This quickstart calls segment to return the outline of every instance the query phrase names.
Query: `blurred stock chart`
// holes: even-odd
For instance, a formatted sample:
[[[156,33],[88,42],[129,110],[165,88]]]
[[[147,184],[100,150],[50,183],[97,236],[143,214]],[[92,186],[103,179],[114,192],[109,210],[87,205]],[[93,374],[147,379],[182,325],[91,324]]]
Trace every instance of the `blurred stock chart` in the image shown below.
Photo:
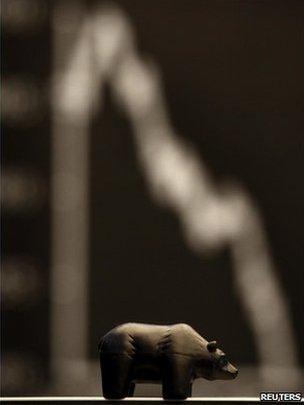
[[[127,321],[167,324],[187,322],[208,339],[216,338],[240,369],[239,378],[232,383],[196,381],[193,396],[258,396],[260,391],[303,391],[303,264],[304,193],[303,182],[304,1],[176,0],[48,0],[2,0],[2,7],[2,205],[2,280],[1,284],[2,334],[2,395],[101,395],[97,340],[112,327]],[[134,391],[137,396],[160,396],[159,386],[142,385]]]

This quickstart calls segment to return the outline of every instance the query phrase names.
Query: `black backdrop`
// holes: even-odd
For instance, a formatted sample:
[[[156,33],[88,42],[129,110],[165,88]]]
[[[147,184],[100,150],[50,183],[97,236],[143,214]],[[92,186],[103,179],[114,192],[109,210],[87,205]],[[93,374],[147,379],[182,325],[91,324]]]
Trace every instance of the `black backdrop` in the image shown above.
[[[304,55],[304,2],[300,0],[223,1],[209,0],[121,0],[116,2],[129,16],[134,27],[141,54],[153,58],[161,69],[165,95],[172,123],[180,135],[194,144],[216,181],[230,177],[240,180],[258,203],[281,285],[286,295],[303,365],[303,276],[304,258],[303,239],[304,217],[303,203]],[[135,155],[135,148],[128,118],[113,102],[110,91],[106,88],[103,106],[97,113],[92,124],[90,150],[90,308],[90,344],[88,350],[92,359],[96,359],[96,347],[99,336],[115,325],[130,320],[165,323],[188,322],[208,338],[217,338],[236,363],[253,363],[257,362],[253,337],[233,284],[229,248],[223,249],[213,256],[193,254],[186,246],[179,223],[172,211],[155,206]],[[49,377],[50,335],[50,191],[51,129],[50,80],[53,66],[52,19],[53,6],[64,1],[38,0],[42,18],[33,25],[13,29],[3,18],[2,55],[3,87],[13,85],[13,91],[3,92],[14,96],[14,86],[20,84],[26,87],[25,98],[30,104],[21,103],[21,111],[4,111],[2,128],[5,135],[2,153],[3,177],[8,186],[7,173],[17,173],[18,180],[31,182],[37,180],[39,195],[37,204],[21,210],[3,204],[2,287],[6,295],[5,280],[11,268],[7,263],[25,264],[26,282],[21,283],[21,301],[9,290],[7,302],[2,302],[2,357],[4,394],[40,393]],[[90,8],[104,1],[84,0]],[[34,293],[25,287],[34,284]],[[12,4],[11,0],[2,3]]]
[[[162,73],[165,94],[173,124],[179,133],[193,143],[217,180],[231,176],[242,181],[260,207],[279,279],[287,296],[293,324],[296,330],[299,347],[303,322],[303,298],[299,288],[303,280],[303,170],[304,19],[304,3],[300,1],[163,1],[124,0],[117,3],[126,11],[134,25],[140,51],[156,60]],[[103,110],[98,113],[92,126],[90,195],[91,213],[91,305],[91,356],[96,357],[96,342],[99,336],[114,325],[128,320],[167,323],[181,321],[190,323],[208,338],[217,337],[236,361],[249,363],[256,361],[253,337],[234,290],[228,248],[211,257],[194,255],[185,245],[178,221],[171,211],[154,206],[136,158],[132,135],[127,117],[115,105],[107,88]]]

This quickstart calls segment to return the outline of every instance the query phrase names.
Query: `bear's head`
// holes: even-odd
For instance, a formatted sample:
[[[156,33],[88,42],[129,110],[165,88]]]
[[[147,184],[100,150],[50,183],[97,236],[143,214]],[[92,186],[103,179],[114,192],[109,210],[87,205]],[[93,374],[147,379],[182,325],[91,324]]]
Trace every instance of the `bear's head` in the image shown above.
[[[199,360],[198,369],[199,376],[209,380],[228,380],[235,379],[238,373],[238,369],[230,363],[227,359],[226,354],[222,350],[218,348],[216,341],[212,341],[207,343],[206,348],[201,359]]]

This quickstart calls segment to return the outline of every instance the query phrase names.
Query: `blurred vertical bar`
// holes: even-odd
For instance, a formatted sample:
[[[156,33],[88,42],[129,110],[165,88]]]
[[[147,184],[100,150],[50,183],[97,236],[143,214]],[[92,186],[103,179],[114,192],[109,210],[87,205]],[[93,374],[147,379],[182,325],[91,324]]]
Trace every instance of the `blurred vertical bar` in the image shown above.
[[[89,109],[85,107],[87,102],[87,96],[81,93],[84,85],[85,89],[90,75],[90,47],[87,42],[81,50],[85,54],[77,55],[77,40],[80,28],[84,22],[85,9],[82,1],[54,1],[53,18],[53,70],[52,93],[53,126],[52,131],[52,269],[51,275],[52,287],[51,330],[51,356],[53,377],[55,384],[61,392],[76,381],[81,381],[86,372],[87,352],[87,319],[88,215],[87,193],[88,185],[88,125]],[[74,386],[73,394],[78,389]]]
[[[47,386],[49,367],[49,270],[50,219],[49,200],[50,170],[50,113],[48,96],[50,71],[50,33],[49,2],[45,0],[5,0],[1,2],[2,44],[3,59],[2,64],[3,79],[2,84],[2,126],[3,132],[1,201],[2,205],[2,225],[6,235],[2,238],[1,300],[2,322],[1,395],[44,395]]]

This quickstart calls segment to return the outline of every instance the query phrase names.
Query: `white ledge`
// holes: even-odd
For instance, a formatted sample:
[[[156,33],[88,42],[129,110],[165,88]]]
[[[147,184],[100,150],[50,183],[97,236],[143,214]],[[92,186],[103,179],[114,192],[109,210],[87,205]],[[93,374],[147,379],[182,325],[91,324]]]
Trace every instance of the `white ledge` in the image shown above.
[[[103,397],[85,396],[45,396],[41,397],[4,397],[0,398],[0,401],[6,401],[8,402],[13,401],[17,402],[18,401],[22,402],[26,401],[30,402],[41,401],[50,401],[54,402],[59,401],[76,401],[74,402],[83,401],[87,401],[116,402],[122,401],[131,402],[145,402],[149,401],[170,402],[170,400],[163,400],[163,398],[159,397],[131,397],[123,399],[115,400],[107,400]],[[185,400],[186,401],[195,402],[199,401],[203,402],[220,401],[226,402],[241,401],[250,401],[259,402],[259,397],[192,397]],[[172,402],[176,400],[171,400]]]

